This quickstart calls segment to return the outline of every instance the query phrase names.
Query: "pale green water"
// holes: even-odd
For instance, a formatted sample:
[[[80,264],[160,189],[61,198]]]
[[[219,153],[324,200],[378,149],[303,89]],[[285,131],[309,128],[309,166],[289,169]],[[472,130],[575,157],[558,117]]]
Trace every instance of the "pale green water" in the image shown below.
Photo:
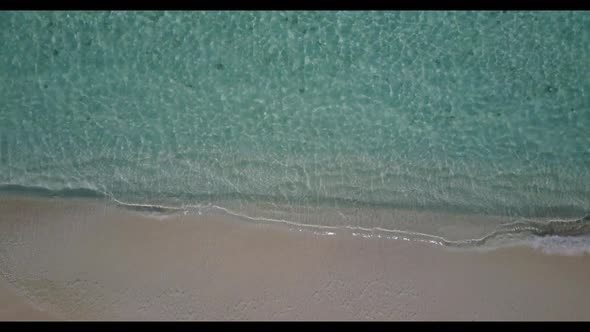
[[[229,12],[113,13],[1,12],[0,17],[0,183],[4,191],[45,189],[70,195],[105,193],[125,202],[176,205],[239,202],[309,207],[358,208],[362,210],[404,208],[518,217],[583,216],[590,210],[590,12]],[[385,220],[376,226],[396,228]],[[356,217],[352,223],[368,222]]]

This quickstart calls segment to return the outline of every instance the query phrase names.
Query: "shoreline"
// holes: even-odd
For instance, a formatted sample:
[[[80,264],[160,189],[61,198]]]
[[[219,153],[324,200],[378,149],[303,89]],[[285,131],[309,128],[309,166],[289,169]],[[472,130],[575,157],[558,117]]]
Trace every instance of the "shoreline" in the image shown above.
[[[99,205],[112,209],[117,209],[130,213],[135,213],[146,218],[173,218],[190,215],[195,217],[203,215],[236,219],[249,223],[273,225],[290,229],[332,235],[338,233],[355,236],[372,237],[430,243],[451,249],[488,251],[506,247],[525,246],[543,250],[548,253],[570,255],[590,254],[590,214],[579,217],[553,217],[535,218],[465,213],[454,213],[446,211],[399,209],[358,209],[343,207],[301,207],[277,206],[268,202],[252,203],[244,203],[232,201],[179,206],[124,202],[109,196],[91,197],[74,197],[31,195],[20,193],[0,193],[0,200],[23,200],[79,203],[83,205]]]
[[[284,225],[248,223],[225,215],[179,215],[155,218],[100,202],[84,200],[0,197],[0,270],[17,290],[8,300],[11,310],[29,302],[52,317],[62,317],[66,320],[588,320],[590,301],[590,254],[572,256],[550,255],[529,247],[517,246],[486,251],[456,250],[421,242],[362,237],[336,233],[331,235],[295,230]],[[13,318],[35,319],[34,313]],[[3,313],[0,320],[12,320]]]
[[[250,223],[277,224],[287,227],[321,233],[343,232],[365,237],[383,237],[393,239],[408,238],[413,241],[433,243],[451,248],[480,249],[484,250],[524,244],[532,245],[531,240],[535,240],[536,235],[547,236],[551,235],[566,238],[574,236],[587,238],[583,252],[590,252],[590,215],[542,217],[536,218],[429,210],[398,208],[391,209],[379,208],[366,208],[276,205],[268,202],[248,203],[233,201],[178,206],[163,204],[154,204],[125,202],[109,196],[89,196],[73,197],[4,192],[0,192],[0,200],[46,200],[76,202],[83,204],[100,204],[112,208],[125,210],[137,213],[144,217],[159,218],[177,217],[183,215],[206,215],[236,218]],[[560,224],[556,228],[548,224]],[[585,222],[589,225],[576,225]],[[539,245],[540,241],[536,241],[535,247]],[[564,253],[573,251],[565,249]]]

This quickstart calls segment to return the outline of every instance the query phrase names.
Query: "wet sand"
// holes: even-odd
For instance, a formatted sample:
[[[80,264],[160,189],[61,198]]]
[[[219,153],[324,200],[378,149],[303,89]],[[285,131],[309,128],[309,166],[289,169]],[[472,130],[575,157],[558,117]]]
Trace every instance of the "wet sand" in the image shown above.
[[[290,228],[284,225],[265,225],[245,222],[228,216],[178,216],[166,218],[154,218],[99,202],[79,200],[3,197],[0,201],[0,315],[1,320],[57,318],[68,320],[590,320],[590,255],[572,256],[549,255],[526,247],[507,248],[486,252],[449,250],[432,244],[398,240],[356,237],[347,232],[325,235]]]
[[[56,320],[50,314],[37,309],[23,297],[16,294],[14,289],[4,280],[0,280],[0,321],[43,321]]]

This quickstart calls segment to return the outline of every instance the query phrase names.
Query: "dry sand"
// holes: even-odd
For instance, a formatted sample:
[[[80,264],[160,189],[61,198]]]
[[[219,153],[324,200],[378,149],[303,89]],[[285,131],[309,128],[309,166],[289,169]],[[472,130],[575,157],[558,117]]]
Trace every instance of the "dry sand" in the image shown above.
[[[329,236],[294,230],[286,226],[253,224],[225,216],[182,216],[158,219],[95,202],[70,200],[9,198],[0,198],[0,272],[4,280],[0,284],[0,319],[133,320],[590,320],[590,256],[565,256],[549,255],[527,248],[507,248],[488,252],[452,251],[431,244],[385,239],[356,237],[344,232]]]

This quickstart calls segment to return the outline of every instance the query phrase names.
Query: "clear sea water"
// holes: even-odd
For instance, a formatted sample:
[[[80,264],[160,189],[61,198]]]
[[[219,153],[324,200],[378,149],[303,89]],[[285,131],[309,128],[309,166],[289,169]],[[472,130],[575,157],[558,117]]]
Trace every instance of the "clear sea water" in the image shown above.
[[[412,221],[386,217],[397,210],[425,212],[436,214],[499,217],[509,220],[547,220],[551,218],[581,218],[590,212],[590,13],[586,12],[222,12],[0,12],[0,189],[4,192],[25,192],[67,196],[102,196],[132,204],[161,205],[182,208],[213,204],[254,217],[273,217],[308,223],[415,230],[436,234],[444,221],[450,228],[454,218],[432,219],[430,224],[412,227]],[[322,211],[333,211],[331,217],[318,217]]]

